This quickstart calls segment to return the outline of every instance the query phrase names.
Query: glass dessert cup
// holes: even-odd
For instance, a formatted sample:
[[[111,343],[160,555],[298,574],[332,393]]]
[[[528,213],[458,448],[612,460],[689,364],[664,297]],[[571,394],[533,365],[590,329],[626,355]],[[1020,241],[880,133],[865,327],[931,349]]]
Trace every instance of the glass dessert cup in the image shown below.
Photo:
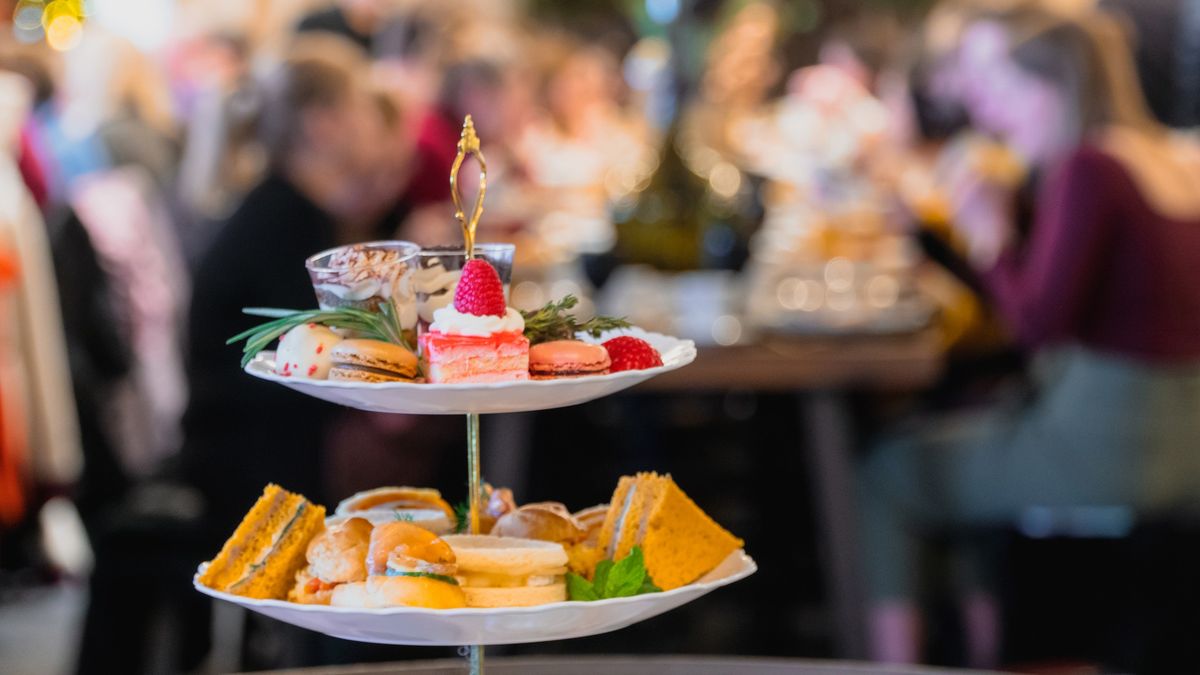
[[[425,247],[418,254],[412,284],[414,290],[418,315],[418,335],[426,332],[436,310],[452,303],[455,289],[462,268],[467,261],[465,248],[457,245]],[[475,244],[475,257],[485,260],[495,268],[503,285],[505,301],[508,302],[515,244],[506,243]]]
[[[305,262],[320,308],[324,310],[351,308],[381,313],[388,305],[410,343],[416,343],[417,307],[412,281],[420,246],[411,242],[395,240],[367,242],[327,249],[308,258]]]

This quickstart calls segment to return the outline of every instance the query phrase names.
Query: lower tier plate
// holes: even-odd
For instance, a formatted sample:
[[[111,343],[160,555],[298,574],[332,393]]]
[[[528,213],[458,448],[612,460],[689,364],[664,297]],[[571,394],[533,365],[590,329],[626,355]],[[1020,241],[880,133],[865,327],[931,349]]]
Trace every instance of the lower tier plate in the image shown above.
[[[757,565],[743,550],[733,553],[717,567],[695,583],[665,592],[590,602],[562,602],[530,607],[483,609],[477,608],[442,610],[407,607],[360,609],[298,604],[285,601],[250,599],[214,590],[199,583],[199,570],[193,582],[196,589],[207,595],[236,604],[284,622],[343,639],[373,643],[427,646],[492,645],[539,642],[575,638],[610,632],[653,617],[690,602],[716,589],[747,577],[757,571]]]

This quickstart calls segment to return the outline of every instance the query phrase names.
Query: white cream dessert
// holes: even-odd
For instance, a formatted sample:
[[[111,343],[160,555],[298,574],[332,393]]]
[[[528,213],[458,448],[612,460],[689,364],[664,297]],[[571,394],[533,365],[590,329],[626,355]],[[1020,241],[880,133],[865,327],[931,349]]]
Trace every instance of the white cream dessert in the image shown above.
[[[451,304],[434,311],[430,330],[447,335],[483,337],[499,333],[523,333],[525,325],[524,319],[519,311],[511,307],[506,308],[504,316],[485,315],[481,316],[460,312]]]
[[[285,377],[304,377],[314,379],[327,379],[329,371],[332,366],[331,348],[343,340],[342,336],[325,326],[313,323],[296,326],[283,335],[279,342],[276,354],[275,373]]]

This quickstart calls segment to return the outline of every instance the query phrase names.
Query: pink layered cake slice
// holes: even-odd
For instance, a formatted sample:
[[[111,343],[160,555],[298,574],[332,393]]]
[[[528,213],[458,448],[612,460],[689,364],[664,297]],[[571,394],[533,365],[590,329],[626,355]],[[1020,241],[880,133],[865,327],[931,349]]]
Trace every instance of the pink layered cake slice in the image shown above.
[[[529,342],[521,332],[507,332],[483,337],[427,333],[424,337],[422,347],[428,361],[428,377],[431,382],[438,383],[472,382],[483,383],[529,379],[528,366]]]
[[[427,379],[432,383],[488,383],[529,379],[529,343],[524,334],[524,319],[519,312],[506,306],[501,282],[495,270],[485,261],[476,259],[466,262],[456,288],[453,304],[436,310],[428,332],[421,336],[420,343],[422,353],[427,363]]]

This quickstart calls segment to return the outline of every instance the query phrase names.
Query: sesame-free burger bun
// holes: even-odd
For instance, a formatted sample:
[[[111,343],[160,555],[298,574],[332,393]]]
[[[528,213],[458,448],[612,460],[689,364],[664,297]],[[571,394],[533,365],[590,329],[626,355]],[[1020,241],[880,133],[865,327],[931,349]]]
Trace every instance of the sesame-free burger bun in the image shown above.
[[[399,345],[377,340],[363,339],[349,339],[339,342],[331,351],[332,366],[329,372],[329,379],[349,381],[372,382],[407,382],[416,378],[418,369],[418,360],[415,354]]]
[[[569,560],[562,545],[558,543],[519,538],[484,535],[448,535],[442,538],[454,551],[460,573],[478,573],[514,576],[539,575],[561,575]]]

